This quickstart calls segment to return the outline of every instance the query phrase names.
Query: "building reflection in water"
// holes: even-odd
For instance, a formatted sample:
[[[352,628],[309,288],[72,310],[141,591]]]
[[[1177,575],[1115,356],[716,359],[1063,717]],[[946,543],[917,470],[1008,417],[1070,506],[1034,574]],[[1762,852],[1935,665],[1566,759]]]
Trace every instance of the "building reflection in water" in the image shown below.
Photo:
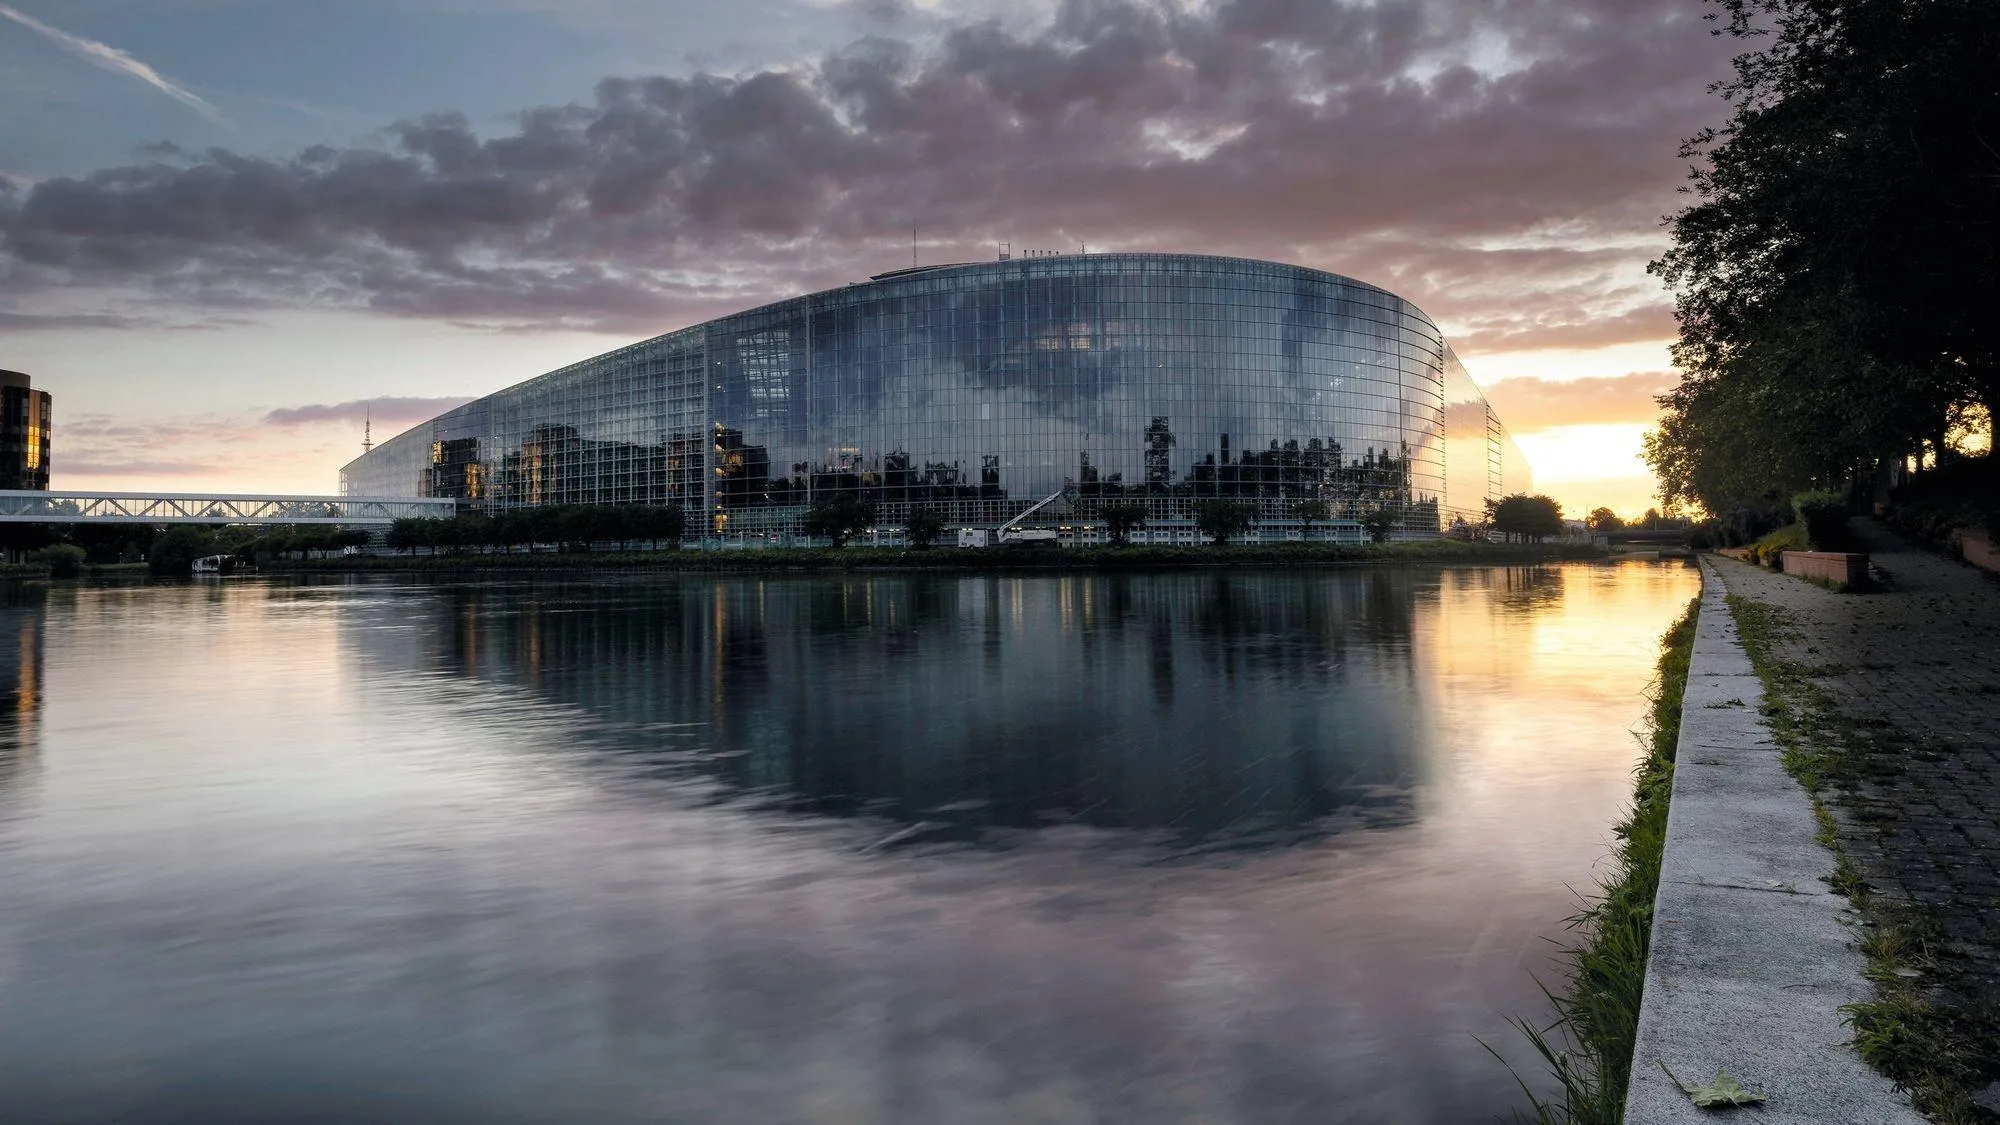
[[[38,765],[40,712],[42,703],[44,612],[47,590],[42,585],[0,584],[0,801],[20,787]]]
[[[434,611],[450,615],[429,660],[442,670],[524,688],[546,702],[574,707],[611,729],[638,769],[693,770],[765,802],[825,814],[879,816],[918,827],[906,839],[927,839],[1068,822],[1159,831],[1182,839],[1326,830],[1345,812],[1377,826],[1406,820],[1421,775],[1427,713],[1411,658],[1412,616],[1420,599],[1434,597],[1435,573],[1384,569],[1338,575],[1240,574],[696,579],[442,588]]]

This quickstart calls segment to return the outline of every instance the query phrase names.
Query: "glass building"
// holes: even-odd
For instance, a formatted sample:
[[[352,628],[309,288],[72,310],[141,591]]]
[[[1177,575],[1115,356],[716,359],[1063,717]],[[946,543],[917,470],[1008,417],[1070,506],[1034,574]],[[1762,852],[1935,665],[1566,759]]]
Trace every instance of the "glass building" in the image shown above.
[[[50,485],[49,455],[52,425],[52,401],[50,393],[33,389],[30,377],[22,372],[0,370],[0,489],[46,491]]]
[[[1027,511],[1086,540],[1102,533],[1092,516],[1108,501],[1145,503],[1149,537],[1192,539],[1193,504],[1214,497],[1255,503],[1259,535],[1354,537],[1364,515],[1387,509],[1407,534],[1435,534],[1481,518],[1485,500],[1529,488],[1527,464],[1429,317],[1382,288],[1316,270],[1262,261],[1178,254],[1113,253],[1040,256],[906,269],[692,326],[579,362],[457,408],[386,441],[341,469],[343,493],[457,498],[480,510],[547,504],[650,504],[682,507],[693,531],[760,542],[797,533],[810,505],[846,494],[873,504],[880,527],[893,534],[913,508],[933,508],[952,526],[997,526]],[[1324,501],[1326,515],[1300,521],[1301,501]]]

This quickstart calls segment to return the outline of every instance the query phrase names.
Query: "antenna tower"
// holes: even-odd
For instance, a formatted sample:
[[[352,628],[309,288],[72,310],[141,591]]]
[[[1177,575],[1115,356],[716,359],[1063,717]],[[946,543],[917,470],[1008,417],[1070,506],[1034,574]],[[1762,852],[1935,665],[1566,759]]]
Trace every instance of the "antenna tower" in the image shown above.
[[[373,447],[372,436],[372,403],[365,407],[364,420],[364,439],[362,443],[364,454],[371,451]]]

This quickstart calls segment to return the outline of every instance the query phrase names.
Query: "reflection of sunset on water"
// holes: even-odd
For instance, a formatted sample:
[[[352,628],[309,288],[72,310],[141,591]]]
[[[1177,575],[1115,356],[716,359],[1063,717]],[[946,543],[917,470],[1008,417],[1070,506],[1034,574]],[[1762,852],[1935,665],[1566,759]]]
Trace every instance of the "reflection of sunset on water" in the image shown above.
[[[0,849],[24,859],[0,874],[11,925],[0,937],[0,1000],[28,1018],[0,1024],[0,1090],[11,1104],[212,1110],[196,1089],[285,1115],[285,1090],[392,1089],[425,1120],[1082,1120],[1321,1121],[1329,1105],[1376,1120],[1458,1121],[1504,1109],[1514,1081],[1471,1037],[1513,1050],[1503,1018],[1538,1006],[1533,981],[1622,804],[1656,638],[1696,585],[1680,567],[1632,564],[1507,570],[1395,568],[1131,575],[559,579],[514,584],[270,583],[71,589],[40,607],[43,767],[0,800]],[[130,707],[104,708],[84,687],[118,681]]]

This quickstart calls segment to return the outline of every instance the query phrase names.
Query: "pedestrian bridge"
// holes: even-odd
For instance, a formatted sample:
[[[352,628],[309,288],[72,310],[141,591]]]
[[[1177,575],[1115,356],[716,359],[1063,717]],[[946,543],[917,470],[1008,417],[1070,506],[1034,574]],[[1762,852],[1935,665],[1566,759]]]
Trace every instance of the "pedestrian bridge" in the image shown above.
[[[310,496],[0,490],[0,522],[103,524],[122,523],[139,524],[385,525],[399,518],[450,517],[455,513],[455,500],[405,497]]]

